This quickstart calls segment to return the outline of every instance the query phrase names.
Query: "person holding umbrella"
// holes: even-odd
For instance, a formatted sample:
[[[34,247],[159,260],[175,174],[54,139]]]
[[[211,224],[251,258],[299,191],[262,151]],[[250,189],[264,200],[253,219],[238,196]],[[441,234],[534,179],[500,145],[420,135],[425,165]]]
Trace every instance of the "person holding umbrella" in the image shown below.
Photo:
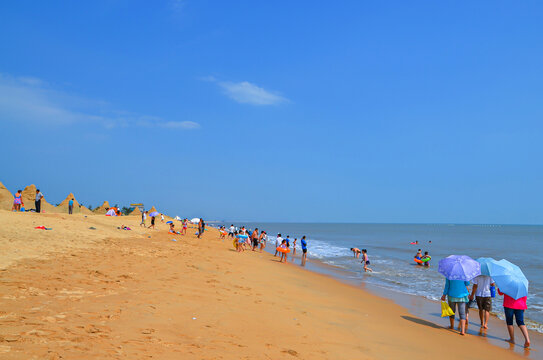
[[[481,267],[479,263],[468,256],[462,255],[452,255],[440,260],[438,270],[442,274],[446,277],[445,286],[441,300],[444,301],[447,299],[449,305],[453,311],[459,315],[460,329],[460,335],[465,335],[467,306],[469,293],[468,288],[470,280],[481,274]],[[450,324],[450,328],[454,330],[454,323],[455,315],[449,316]]]
[[[516,323],[525,339],[524,348],[530,348],[530,340],[527,328],[524,322],[524,312],[527,308],[527,299],[529,282],[519,267],[504,259],[490,264],[489,268],[490,274],[498,287],[498,293],[504,296],[503,304],[506,321],[507,329],[510,337],[507,341],[513,344],[515,343],[515,338],[513,321],[515,317]]]

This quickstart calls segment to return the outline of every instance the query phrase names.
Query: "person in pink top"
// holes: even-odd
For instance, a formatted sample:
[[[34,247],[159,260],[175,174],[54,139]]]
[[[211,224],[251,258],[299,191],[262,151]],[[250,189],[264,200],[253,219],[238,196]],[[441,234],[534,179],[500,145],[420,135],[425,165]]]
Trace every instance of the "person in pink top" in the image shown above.
[[[514,299],[508,295],[503,293],[498,289],[498,293],[504,296],[503,304],[507,327],[510,337],[507,341],[514,344],[515,342],[514,338],[514,334],[513,317],[515,317],[517,325],[518,325],[525,339],[524,347],[529,349],[530,341],[528,331],[524,322],[524,310],[528,309],[526,303],[527,297],[522,297],[518,299]]]

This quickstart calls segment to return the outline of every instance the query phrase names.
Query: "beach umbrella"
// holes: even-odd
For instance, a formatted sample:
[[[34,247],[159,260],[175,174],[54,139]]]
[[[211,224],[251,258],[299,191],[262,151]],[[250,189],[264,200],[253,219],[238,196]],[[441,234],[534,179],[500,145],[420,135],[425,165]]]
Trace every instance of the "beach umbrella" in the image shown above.
[[[174,222],[172,221],[167,221],[166,224],[170,224]]]
[[[492,258],[481,257],[476,260],[476,261],[480,263],[481,267],[481,275],[491,276],[490,275],[490,265],[497,262],[496,260]]]
[[[522,271],[518,266],[504,259],[503,259],[490,264],[489,271],[490,269],[490,275],[502,293],[505,293],[514,299],[518,299],[528,295],[528,287],[529,283]]]
[[[183,220],[178,216],[177,215],[174,219],[179,221]]]
[[[149,213],[150,218],[151,217],[155,217],[159,215],[160,214],[156,211]]]
[[[475,277],[481,274],[481,265],[470,257],[465,255],[451,255],[447,257],[440,260],[438,267],[438,272],[445,276],[448,280],[456,280],[469,281]]]
[[[196,224],[200,222],[200,218],[193,218],[192,220],[191,218],[191,223]]]

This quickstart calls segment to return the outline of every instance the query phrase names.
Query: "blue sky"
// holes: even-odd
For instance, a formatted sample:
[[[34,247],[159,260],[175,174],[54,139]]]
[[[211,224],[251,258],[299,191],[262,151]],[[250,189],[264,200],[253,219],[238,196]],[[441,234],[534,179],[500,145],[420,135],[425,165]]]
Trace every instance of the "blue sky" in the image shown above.
[[[70,191],[84,204],[145,202],[173,215],[237,220],[453,223],[512,223],[543,224],[542,162],[543,72],[543,6],[540,2],[470,1],[352,1],[330,2],[298,1],[109,1],[83,2],[2,2],[0,9],[0,141],[4,154],[0,179],[12,192],[32,182],[41,187],[50,202],[61,202]]]

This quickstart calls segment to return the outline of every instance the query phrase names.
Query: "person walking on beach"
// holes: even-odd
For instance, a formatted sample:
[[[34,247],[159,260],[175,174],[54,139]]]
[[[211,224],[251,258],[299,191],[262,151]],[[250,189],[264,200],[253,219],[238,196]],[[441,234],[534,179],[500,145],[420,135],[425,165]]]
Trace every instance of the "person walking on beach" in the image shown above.
[[[282,251],[281,252],[281,257],[280,262],[283,262],[283,258],[285,260],[285,264],[287,262],[287,258],[288,258],[287,254],[288,246],[286,240],[282,240],[282,242],[280,246],[280,249],[284,250]]]
[[[163,223],[165,219],[163,214],[159,214],[161,215],[161,222]]]
[[[443,301],[448,300],[448,303],[454,313],[453,315],[449,316],[450,324],[450,329],[454,329],[454,327],[455,313],[459,315],[459,321],[460,335],[465,335],[467,306],[469,291],[468,292],[469,281],[453,280],[446,279],[444,290],[441,299]]]
[[[513,322],[513,318],[515,318],[517,324],[521,331],[521,332],[525,339],[524,347],[529,349],[530,345],[530,340],[528,331],[526,326],[524,322],[524,312],[527,308],[527,296],[518,299],[514,299],[508,295],[501,292],[498,287],[498,293],[504,296],[503,304],[507,327],[510,338],[507,341],[515,345],[515,339]]]
[[[14,197],[14,200],[12,210],[17,212],[21,210],[22,200],[22,190],[18,190]]]
[[[205,224],[202,218],[201,218],[198,224],[198,238],[201,238],[202,235],[205,230]]]
[[[74,200],[73,198],[69,200],[68,205],[68,211],[70,215],[73,214],[73,208]]]
[[[294,256],[296,252],[296,250],[297,238],[295,238],[293,242],[293,262],[294,260]]]
[[[277,256],[278,251],[277,248],[280,247],[283,241],[283,237],[282,239],[281,234],[278,234],[276,240],[276,250],[274,256],[274,257]]]
[[[147,228],[151,228],[155,229],[155,216],[151,216],[151,225]]]
[[[490,288],[492,286],[494,286],[494,282],[490,276],[483,275],[479,275],[472,280],[473,285],[471,295],[468,297],[471,302],[475,296],[479,312],[479,315],[481,323],[481,328],[486,329],[488,328],[488,322],[490,313],[492,309],[492,300]]]
[[[350,248],[350,249],[353,253],[354,258],[358,259],[361,253],[361,250],[357,248]]]
[[[142,213],[140,226],[146,227],[145,221],[146,221],[148,211],[147,213],[147,211],[143,211]]]
[[[41,211],[41,201],[44,197],[45,196],[41,193],[40,189],[38,189],[36,190],[35,203],[35,208],[37,213],[40,213]]]
[[[304,234],[301,239],[302,255],[301,262],[301,266],[305,266],[307,255],[307,244],[306,237]]]

